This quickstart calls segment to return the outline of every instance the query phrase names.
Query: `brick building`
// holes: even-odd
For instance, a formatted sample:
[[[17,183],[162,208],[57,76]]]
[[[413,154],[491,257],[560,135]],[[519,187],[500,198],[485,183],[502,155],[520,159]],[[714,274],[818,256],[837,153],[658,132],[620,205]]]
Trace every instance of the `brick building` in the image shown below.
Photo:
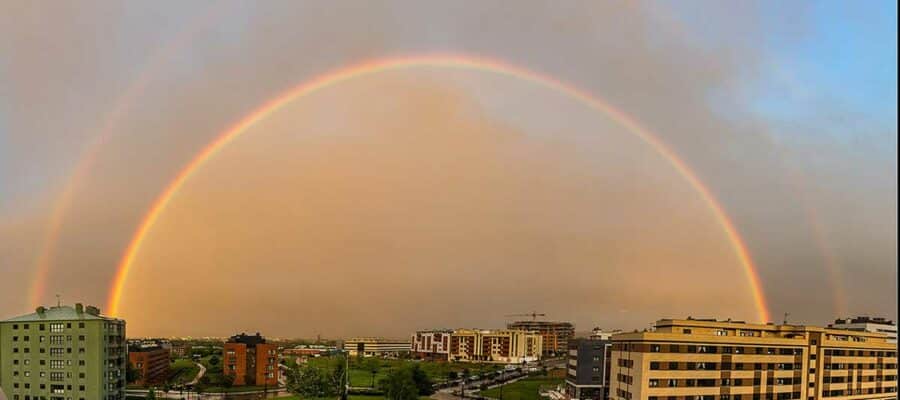
[[[242,333],[228,338],[223,347],[223,374],[234,377],[233,385],[238,386],[246,385],[269,386],[277,386],[279,369],[278,364],[277,346],[273,344],[268,344],[265,339],[258,333],[252,336]]]
[[[128,343],[128,352],[130,364],[140,372],[139,377],[134,383],[139,385],[158,384],[165,382],[169,372],[170,360],[170,354],[169,350],[157,344],[149,343],[145,343],[138,341],[132,341]]]

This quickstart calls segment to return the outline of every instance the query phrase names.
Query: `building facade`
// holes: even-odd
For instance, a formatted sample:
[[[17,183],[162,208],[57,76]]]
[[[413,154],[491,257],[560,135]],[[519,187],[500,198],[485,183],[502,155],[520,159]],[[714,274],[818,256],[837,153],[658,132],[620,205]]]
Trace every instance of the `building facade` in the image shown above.
[[[169,375],[170,359],[170,350],[166,348],[160,343],[149,341],[128,341],[128,354],[129,362],[133,368],[139,371],[138,379],[134,383],[138,385],[146,385],[159,384],[165,382]]]
[[[590,400],[602,400],[607,398],[610,367],[611,345],[608,335],[595,338],[593,334],[591,339],[574,339],[569,341],[566,374],[566,394],[569,399]]]
[[[483,330],[461,329],[453,332],[449,338],[448,361],[512,363],[520,363],[536,361],[540,359],[542,354],[542,336],[534,332],[518,330]]]
[[[507,324],[507,329],[531,331],[537,332],[542,336],[543,356],[551,356],[562,355],[566,353],[568,349],[568,341],[574,338],[575,326],[568,322],[534,321],[517,321]]]
[[[883,333],[888,336],[888,341],[892,343],[897,343],[897,329],[896,325],[893,321],[878,317],[872,317],[862,316],[851,318],[837,319],[834,323],[829,325],[829,328],[838,329],[843,329],[856,331],[873,332]]]
[[[749,324],[741,322],[687,319],[683,320],[659,320],[652,331],[619,334],[612,337],[611,369],[609,398],[617,400],[645,399],[650,400],[782,400],[789,399],[818,400],[897,399],[897,350],[884,334],[830,329],[818,327],[793,325]]]
[[[125,338],[125,321],[100,315],[99,308],[77,304],[74,306],[38,307],[34,313],[0,321],[0,387],[10,400],[125,400],[127,353]]]
[[[448,357],[450,337],[454,331],[450,330],[428,330],[426,331],[417,331],[411,338],[411,351],[416,357],[433,360],[446,360]]]
[[[252,336],[241,333],[230,338],[223,344],[223,374],[233,377],[233,385],[238,386],[248,385],[267,386],[277,386],[279,373],[277,345],[266,343],[266,339],[258,333]]]
[[[349,355],[366,357],[377,356],[393,356],[409,352],[412,344],[408,341],[387,339],[383,338],[353,338],[344,342],[344,349]]]

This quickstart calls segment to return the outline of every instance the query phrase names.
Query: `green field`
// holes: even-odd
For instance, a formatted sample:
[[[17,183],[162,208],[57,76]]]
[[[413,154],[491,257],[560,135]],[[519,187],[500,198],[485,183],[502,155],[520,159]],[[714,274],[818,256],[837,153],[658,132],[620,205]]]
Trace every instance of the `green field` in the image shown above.
[[[353,395],[349,395],[347,400],[385,400],[385,397],[381,396],[373,396]],[[298,396],[290,396],[286,397],[278,397],[277,400],[301,400],[302,398]],[[425,396],[421,396],[420,399],[429,399],[429,397]],[[306,400],[311,400],[309,399],[303,399]],[[340,398],[336,397],[335,399]],[[327,400],[323,399],[321,400]],[[328,400],[332,399],[327,399]]]
[[[372,387],[372,374],[367,367],[367,363],[377,363],[378,369],[375,375],[375,383],[387,375],[389,370],[414,363],[419,365],[431,379],[435,383],[447,380],[451,371],[460,374],[463,370],[468,369],[472,375],[498,370],[503,366],[492,364],[452,363],[446,362],[403,360],[392,360],[372,358],[366,358],[362,360],[352,358],[350,364],[350,382],[352,387]],[[336,360],[330,357],[310,358],[309,364],[318,367],[329,367]],[[369,397],[363,395],[364,399]]]
[[[178,359],[170,364],[170,375],[169,382],[174,385],[187,383],[193,380],[199,371],[199,367],[192,361],[187,359]]]
[[[564,381],[560,378],[546,377],[542,376],[540,377],[529,377],[503,386],[503,400],[536,400],[540,399],[539,390],[553,388],[560,384]],[[500,399],[500,388],[494,388],[480,392],[482,396]]]

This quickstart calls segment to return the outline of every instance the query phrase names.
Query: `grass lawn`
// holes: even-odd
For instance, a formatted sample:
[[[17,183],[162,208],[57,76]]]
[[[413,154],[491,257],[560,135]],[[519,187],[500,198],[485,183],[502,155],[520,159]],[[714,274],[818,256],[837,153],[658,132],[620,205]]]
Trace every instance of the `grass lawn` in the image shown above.
[[[378,381],[387,375],[388,371],[394,368],[399,368],[405,365],[418,364],[434,383],[445,381],[451,371],[459,374],[465,369],[469,369],[470,374],[474,375],[501,369],[501,365],[491,364],[455,363],[430,361],[398,360],[391,360],[371,358],[367,358],[360,362],[357,358],[351,358],[350,367],[350,382],[353,387],[372,387],[372,375],[366,366],[371,362],[378,362],[379,369],[375,376],[376,386]],[[327,356],[318,358],[310,358],[308,362],[312,365],[318,367],[330,367],[335,359]]]
[[[199,367],[192,361],[187,359],[176,359],[170,366],[170,382],[174,384],[183,384],[189,382],[194,379],[199,371]]]
[[[537,400],[541,398],[539,394],[540,389],[552,388],[562,384],[563,380],[559,378],[549,377],[529,377],[503,386],[503,400]],[[493,388],[479,393],[483,396],[494,398],[500,398],[500,388]]]
[[[375,396],[353,395],[349,395],[347,400],[385,400],[385,397],[381,396]],[[289,396],[287,397],[281,397],[275,398],[278,400],[301,400],[302,398],[298,396]],[[420,399],[425,400],[430,398],[426,396],[420,396]],[[316,399],[317,400],[326,400],[326,399]],[[310,399],[303,399],[306,400],[312,400]],[[328,400],[333,400],[331,399],[327,399]]]

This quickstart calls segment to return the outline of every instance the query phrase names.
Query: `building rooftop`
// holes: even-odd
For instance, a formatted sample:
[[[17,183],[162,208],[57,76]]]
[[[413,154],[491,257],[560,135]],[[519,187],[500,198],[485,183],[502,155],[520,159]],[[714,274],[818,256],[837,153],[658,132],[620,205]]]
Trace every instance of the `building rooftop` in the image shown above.
[[[266,342],[265,338],[261,336],[259,332],[254,335],[247,335],[243,333],[230,337],[227,341],[227,343],[241,343],[247,345],[247,347],[254,347],[259,344],[265,344]]]
[[[857,316],[858,317],[836,319],[833,325],[850,324],[867,323],[888,325],[895,326],[894,321],[881,317]]]
[[[557,326],[574,327],[573,323],[561,321],[551,321],[529,320],[518,320],[520,321],[515,321],[508,324],[509,325],[520,325],[543,326]]]
[[[1,322],[29,322],[52,321],[83,320],[116,320],[113,318],[102,316],[97,308],[92,306],[84,307],[80,304],[76,304],[75,307],[62,305],[50,307],[38,307],[34,313],[14,317]]]

